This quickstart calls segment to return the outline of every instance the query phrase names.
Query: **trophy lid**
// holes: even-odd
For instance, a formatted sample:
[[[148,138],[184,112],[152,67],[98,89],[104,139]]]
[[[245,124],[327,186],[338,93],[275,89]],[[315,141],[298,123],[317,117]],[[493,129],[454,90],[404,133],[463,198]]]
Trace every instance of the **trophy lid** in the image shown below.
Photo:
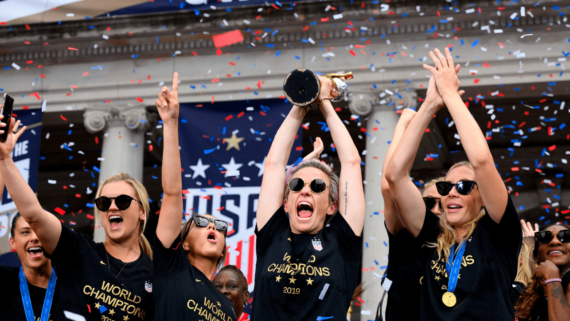
[[[283,85],[284,94],[289,101],[295,105],[300,106],[306,106],[311,104],[319,97],[321,86],[319,79],[315,73],[307,69],[295,69],[286,78]]]

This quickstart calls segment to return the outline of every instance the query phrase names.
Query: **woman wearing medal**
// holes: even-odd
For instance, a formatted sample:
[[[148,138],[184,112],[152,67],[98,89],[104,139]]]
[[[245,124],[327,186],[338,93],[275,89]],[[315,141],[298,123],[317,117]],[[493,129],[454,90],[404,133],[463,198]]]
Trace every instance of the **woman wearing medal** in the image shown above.
[[[365,214],[365,203],[362,181],[360,156],[348,131],[336,113],[330,101],[331,87],[329,80],[321,77],[321,90],[319,98],[319,107],[328,125],[341,162],[340,180],[329,166],[316,159],[303,161],[286,173],[286,167],[296,134],[308,109],[294,105],[278,130],[266,159],[263,179],[258,203],[256,232],[257,238],[256,251],[257,257],[255,281],[256,287],[252,307],[251,320],[295,320],[344,319],[349,308],[353,293],[358,283],[357,277],[362,247],[362,232]]]
[[[1,283],[0,298],[0,320],[23,321],[49,321],[53,320],[51,311],[55,311],[58,305],[59,293],[59,286],[56,274],[52,267],[50,260],[43,255],[43,246],[36,235],[29,225],[17,211],[11,223],[10,236],[10,243],[12,250],[16,252],[22,264],[22,267],[0,266]],[[26,128],[25,126],[14,135],[14,144],[22,134]],[[3,178],[0,174],[0,199],[4,189]],[[13,127],[18,128],[20,124],[19,119]]]
[[[450,51],[446,47],[445,56],[438,50],[429,53],[436,67],[424,66],[431,73],[444,104],[438,105],[423,105],[410,123],[388,166],[387,179],[399,213],[407,229],[417,240],[417,246],[421,248],[419,256],[425,268],[425,286],[421,295],[420,320],[514,320],[514,310],[509,296],[517,270],[519,249],[522,241],[522,232],[518,215],[497,170],[483,134],[461,99],[458,90],[459,84]],[[426,207],[414,184],[409,178],[409,172],[425,129],[435,114],[443,105],[447,107],[456,125],[463,146],[469,161],[457,163],[450,168],[442,182],[437,182],[436,186],[441,197],[442,211],[441,221]]]
[[[101,215],[101,224],[105,232],[105,241],[97,244],[88,236],[80,234],[68,228],[54,215],[44,210],[31,189],[20,173],[10,156],[15,144],[15,136],[10,129],[6,143],[0,143],[0,170],[7,188],[23,219],[35,234],[45,256],[50,259],[57,276],[57,282],[53,270],[50,276],[59,286],[58,305],[51,308],[51,319],[56,320],[65,320],[81,316],[88,320],[122,320],[139,321],[152,320],[152,267],[150,246],[142,234],[149,210],[147,193],[142,184],[127,174],[120,173],[107,178],[99,187],[95,201],[97,207],[96,218]],[[25,296],[25,277],[21,277],[20,290]],[[42,312],[42,320],[47,320],[50,311]],[[34,289],[30,286],[28,290],[32,301]],[[51,293],[49,282],[46,296]],[[43,309],[47,309],[48,305],[44,303]],[[38,255],[34,246],[33,252]]]

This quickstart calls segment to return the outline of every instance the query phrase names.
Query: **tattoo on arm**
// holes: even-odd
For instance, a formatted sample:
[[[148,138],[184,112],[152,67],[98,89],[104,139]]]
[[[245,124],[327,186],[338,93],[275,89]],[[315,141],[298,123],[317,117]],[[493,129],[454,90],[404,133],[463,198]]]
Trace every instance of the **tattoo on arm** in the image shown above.
[[[346,182],[345,189],[345,194],[344,192],[345,200],[345,208],[344,212],[345,212],[344,214],[346,217],[347,213],[347,204],[348,204],[347,200],[348,186],[348,182]]]
[[[566,308],[570,308],[570,306],[567,301],[565,297],[565,295],[561,285],[559,282],[553,282],[552,284],[551,295],[560,302],[561,305]]]

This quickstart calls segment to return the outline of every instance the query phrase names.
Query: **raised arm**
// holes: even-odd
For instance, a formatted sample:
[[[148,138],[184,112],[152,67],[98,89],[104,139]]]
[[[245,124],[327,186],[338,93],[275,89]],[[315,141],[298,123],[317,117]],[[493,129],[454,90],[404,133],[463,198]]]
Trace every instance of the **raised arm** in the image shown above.
[[[386,177],[386,171],[388,163],[393,154],[395,149],[404,133],[406,128],[416,113],[414,110],[408,108],[403,111],[397,124],[396,125],[390,145],[384,159],[382,174],[381,187],[382,194],[384,201],[384,216],[387,228],[393,236],[405,228],[403,223],[398,214]]]
[[[455,123],[461,142],[469,160],[473,167],[477,184],[482,197],[485,208],[492,219],[497,223],[499,223],[505,211],[508,200],[508,195],[506,187],[497,170],[486,140],[479,126],[457,93],[457,89],[459,82],[453,68],[453,58],[448,48],[445,48],[446,58],[437,48],[434,53],[430,51],[430,56],[435,64],[436,68],[426,65],[423,66],[430,71],[435,78],[438,89]]]
[[[163,200],[156,233],[157,237],[165,248],[169,248],[180,233],[180,228],[183,216],[182,182],[181,173],[181,164],[179,148],[178,127],[179,104],[178,99],[178,73],[174,72],[173,78],[172,91],[164,86],[155,103],[163,123],[163,131],[164,141],[162,171]]]
[[[362,233],[365,216],[365,202],[362,179],[361,160],[359,153],[345,125],[340,119],[329,100],[322,100],[330,97],[331,86],[329,81],[320,76],[322,86],[320,95],[321,103],[319,107],[327,123],[341,163],[341,171],[339,181],[339,202],[338,206],[339,212],[346,220],[351,227],[354,233],[359,237]]]
[[[269,152],[264,163],[265,165],[261,188],[259,196],[256,217],[258,230],[262,229],[276,211],[283,205],[286,174],[285,170],[297,132],[307,111],[299,106],[293,106],[293,107],[281,125],[275,136]]]
[[[20,120],[15,124],[15,120],[13,117],[5,144],[0,142],[0,170],[8,191],[18,210],[21,215],[28,223],[42,244],[45,251],[49,254],[53,253],[58,243],[61,233],[61,223],[54,215],[44,210],[37,199],[36,195],[22,176],[12,159],[11,154],[17,140],[21,135],[26,127],[24,127],[14,135],[13,130],[19,126]],[[0,133],[3,133],[5,129],[5,123],[1,122],[0,127],[3,127]],[[4,117],[0,115],[0,121]]]
[[[411,121],[389,162],[385,175],[387,180],[399,214],[403,221],[408,231],[415,237],[419,234],[423,226],[426,210],[422,197],[417,188],[409,178],[409,174],[420,143],[426,128],[436,112],[444,106],[444,102],[437,89],[433,75],[429,81],[425,100],[417,113]],[[455,69],[455,73],[459,73],[459,64]],[[464,93],[460,90],[459,95]]]

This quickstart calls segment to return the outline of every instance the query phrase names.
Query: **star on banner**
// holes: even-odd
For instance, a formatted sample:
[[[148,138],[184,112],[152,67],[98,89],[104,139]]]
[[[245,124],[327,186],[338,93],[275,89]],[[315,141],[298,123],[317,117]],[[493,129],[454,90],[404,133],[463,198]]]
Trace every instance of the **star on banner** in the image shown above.
[[[243,136],[242,138],[237,137],[235,133],[233,133],[231,138],[224,138],[225,141],[228,145],[226,151],[230,150],[231,148],[235,148],[239,151],[240,150],[239,143],[244,140]]]
[[[255,163],[255,166],[259,168],[258,178],[262,176],[264,172],[265,162],[266,157],[265,156],[263,162],[259,163]]]
[[[211,166],[209,165],[203,165],[201,159],[199,159],[197,165],[193,166],[192,165],[188,166],[194,171],[192,178],[193,179],[199,176],[204,177],[202,178],[206,179],[206,176],[205,171]]]
[[[239,173],[239,168],[243,166],[243,164],[236,164],[234,158],[232,157],[229,164],[222,164],[222,168],[223,166],[226,170],[225,177],[238,176],[239,176],[240,172]]]

